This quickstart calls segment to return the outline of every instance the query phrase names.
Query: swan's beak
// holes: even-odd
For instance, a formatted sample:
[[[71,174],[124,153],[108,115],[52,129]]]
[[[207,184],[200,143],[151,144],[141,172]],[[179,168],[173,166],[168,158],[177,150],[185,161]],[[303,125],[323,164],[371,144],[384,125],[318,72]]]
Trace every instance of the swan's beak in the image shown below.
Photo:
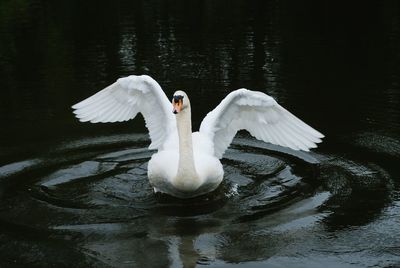
[[[182,98],[174,98],[172,101],[173,108],[173,112],[174,114],[178,114],[182,110],[183,102]]]

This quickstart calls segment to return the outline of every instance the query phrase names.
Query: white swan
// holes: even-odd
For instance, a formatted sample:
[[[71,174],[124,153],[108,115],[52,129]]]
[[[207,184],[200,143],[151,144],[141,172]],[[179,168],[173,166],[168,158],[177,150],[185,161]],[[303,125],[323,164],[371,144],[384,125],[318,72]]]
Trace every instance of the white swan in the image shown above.
[[[274,144],[288,147],[295,150],[302,150],[307,151],[311,148],[315,148],[324,136],[319,132],[309,126],[282,107],[271,97],[263,93],[243,89],[239,89],[228,94],[214,110],[209,113],[202,121],[199,132],[192,133],[191,118],[191,108],[189,99],[184,91],[176,91],[172,99],[172,105],[159,85],[155,80],[146,75],[138,76],[132,75],[119,80],[92,96],[72,106],[77,117],[82,122],[120,122],[135,118],[138,113],[142,113],[149,131],[151,142],[149,148],[159,150],[152,157],[148,165],[148,178],[155,191],[166,193],[181,198],[188,198],[204,194],[215,190],[222,181],[224,172],[220,160],[239,129],[244,129],[257,139]]]

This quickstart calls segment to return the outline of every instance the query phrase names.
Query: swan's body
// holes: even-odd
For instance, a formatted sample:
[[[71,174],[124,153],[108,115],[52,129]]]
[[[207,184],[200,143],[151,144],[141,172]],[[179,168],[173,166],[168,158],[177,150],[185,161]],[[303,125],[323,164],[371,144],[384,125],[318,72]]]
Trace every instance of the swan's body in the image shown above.
[[[152,156],[148,166],[148,176],[154,190],[182,198],[189,198],[210,192],[217,188],[223,179],[223,168],[219,160],[227,149],[238,130],[245,129],[254,137],[264,141],[298,150],[307,151],[321,141],[323,135],[306,124],[279,105],[273,98],[263,93],[242,89],[231,92],[217,107],[206,116],[201,124],[199,132],[192,133],[190,100],[184,91],[176,91],[171,104],[157,82],[148,76],[131,76],[118,79],[118,81],[85,100],[73,106],[75,115],[83,122],[89,121],[93,123],[125,121],[134,118],[139,112],[143,114],[152,141],[149,148],[159,150]]]

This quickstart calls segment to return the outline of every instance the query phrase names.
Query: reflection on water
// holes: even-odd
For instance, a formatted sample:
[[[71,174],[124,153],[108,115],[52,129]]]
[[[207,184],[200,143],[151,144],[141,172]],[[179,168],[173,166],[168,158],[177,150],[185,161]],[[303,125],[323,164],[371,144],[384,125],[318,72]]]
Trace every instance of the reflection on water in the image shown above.
[[[352,229],[357,230],[377,228],[376,223],[390,216],[385,208],[399,209],[391,205],[395,183],[389,174],[377,165],[362,164],[336,156],[296,152],[244,138],[237,139],[224,158],[225,180],[218,190],[208,195],[188,200],[181,200],[161,194],[154,194],[147,180],[147,163],[152,153],[147,148],[145,137],[140,135],[130,137],[128,143],[119,143],[128,137],[119,135],[72,141],[64,144],[42,158],[2,166],[1,175],[3,194],[0,209],[0,223],[5,231],[0,238],[2,242],[13,241],[13,245],[1,248],[7,262],[12,260],[18,263],[53,264],[55,260],[35,256],[38,250],[43,257],[54,253],[62,256],[57,260],[65,264],[72,261],[67,257],[76,253],[80,263],[99,266],[142,266],[150,263],[156,266],[166,265],[192,267],[196,265],[221,265],[230,263],[257,262],[274,264],[276,256],[288,256],[283,262],[290,266],[294,259],[309,253],[310,248],[319,248],[320,252],[312,253],[315,263],[309,261],[310,266],[317,266],[324,254],[324,243],[348,243],[346,236],[339,238],[330,237]],[[371,242],[362,240],[355,246],[346,250],[349,258],[332,259],[332,263],[345,265]],[[390,229],[383,228],[381,235],[395,242]],[[360,266],[376,262],[376,257],[357,261]],[[386,258],[394,258],[393,252],[382,254]],[[392,222],[395,218],[388,218],[385,223]],[[35,244],[41,240],[39,250]],[[25,253],[19,257],[23,248]],[[350,240],[354,234],[348,234]],[[65,247],[57,248],[64,243]]]
[[[320,267],[322,263],[328,267],[394,267],[400,263],[399,240],[400,190],[398,165],[400,133],[400,48],[400,24],[399,5],[395,0],[382,3],[346,4],[345,8],[338,3],[298,3],[282,1],[172,1],[142,1],[96,2],[96,9],[91,1],[58,3],[20,0],[0,2],[0,240],[0,266],[63,266],[130,267],[229,266],[237,264],[250,267]],[[94,125],[77,123],[69,106],[127,74],[149,74],[159,82],[169,97],[175,90],[184,89],[192,98],[194,130],[205,116],[229,91],[242,87],[263,91],[278,99],[281,104],[328,136],[314,153],[302,153],[255,141],[244,134],[238,138],[223,160],[226,178],[217,191],[206,196],[184,201],[153,193],[146,176],[147,162],[153,152],[147,151],[148,139],[146,130],[140,118],[128,123]]]

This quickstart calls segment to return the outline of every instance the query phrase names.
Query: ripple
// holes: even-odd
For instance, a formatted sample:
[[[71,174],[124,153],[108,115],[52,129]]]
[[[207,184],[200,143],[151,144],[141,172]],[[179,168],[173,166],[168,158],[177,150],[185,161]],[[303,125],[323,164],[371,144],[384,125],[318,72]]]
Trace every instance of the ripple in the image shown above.
[[[147,178],[147,163],[153,152],[147,149],[148,141],[142,136],[114,136],[66,142],[42,157],[9,164],[0,168],[2,180],[14,183],[1,183],[2,194],[0,204],[0,224],[15,243],[27,243],[14,236],[34,233],[61,241],[69,241],[74,252],[78,250],[88,258],[110,265],[122,259],[131,264],[127,257],[131,251],[157,247],[168,260],[174,237],[180,241],[175,247],[177,252],[192,250],[195,258],[204,264],[211,262],[210,256],[236,262],[243,259],[232,259],[232,252],[246,252],[246,261],[257,260],[260,256],[264,258],[270,254],[262,250],[262,241],[269,240],[282,244],[274,235],[320,226],[340,228],[350,225],[357,226],[368,223],[379,215],[387,202],[390,177],[383,169],[376,165],[362,163],[337,156],[298,152],[244,138],[237,138],[222,160],[225,171],[225,179],[217,190],[206,195],[186,200],[182,200],[162,194],[154,194]],[[208,254],[203,256],[196,253],[194,241],[198,240]],[[356,213],[365,203],[369,201],[371,214]],[[211,244],[212,253],[205,249],[203,244]],[[251,252],[244,247],[258,250]],[[353,214],[352,220],[345,216]],[[50,249],[41,249],[50,253]],[[371,198],[372,191],[376,198]]]

